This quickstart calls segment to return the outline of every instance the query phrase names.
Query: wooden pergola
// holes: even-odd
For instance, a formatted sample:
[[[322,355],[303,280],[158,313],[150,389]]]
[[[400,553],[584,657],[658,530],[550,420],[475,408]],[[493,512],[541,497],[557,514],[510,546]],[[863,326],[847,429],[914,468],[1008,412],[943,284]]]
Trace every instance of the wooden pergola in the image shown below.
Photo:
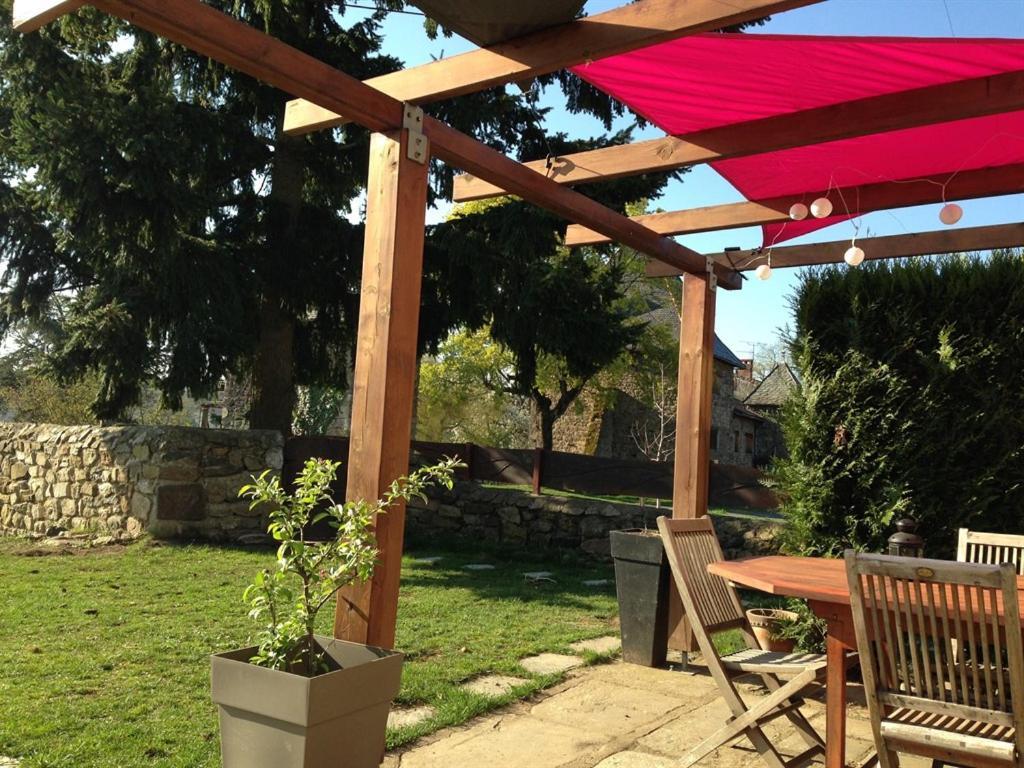
[[[743,271],[763,263],[761,252],[702,255],[665,236],[767,224],[788,220],[791,205],[809,194],[626,218],[571,189],[573,185],[897,130],[1024,109],[1024,72],[1012,72],[861,99],[677,137],[673,136],[555,158],[520,164],[430,116],[421,107],[433,101],[523,81],[567,67],[812,4],[821,0],[644,0],[445,59],[361,82],[196,0],[92,0],[88,4],[234,68],[297,97],[287,105],[285,130],[296,135],[354,122],[373,132],[367,193],[366,224],[348,472],[349,497],[375,497],[408,469],[429,159],[435,157],[465,172],[454,184],[457,202],[511,193],[569,220],[567,245],[620,242],[650,257],[649,275],[683,275],[673,515],[693,518],[707,513],[716,288],[739,289]],[[376,521],[380,558],[373,580],[339,597],[334,634],[344,639],[384,646],[394,643],[405,512],[396,510]],[[903,184],[869,184],[857,188],[860,213],[932,202],[1017,193],[1024,190],[1024,165],[964,171],[952,179],[925,179]],[[1017,246],[1024,243],[1024,223],[875,238],[862,241],[870,259]],[[14,27],[27,33],[85,4],[83,0],[14,0]],[[849,241],[773,248],[773,267],[842,262]],[[829,765],[841,765],[842,738],[842,720],[829,717]]]

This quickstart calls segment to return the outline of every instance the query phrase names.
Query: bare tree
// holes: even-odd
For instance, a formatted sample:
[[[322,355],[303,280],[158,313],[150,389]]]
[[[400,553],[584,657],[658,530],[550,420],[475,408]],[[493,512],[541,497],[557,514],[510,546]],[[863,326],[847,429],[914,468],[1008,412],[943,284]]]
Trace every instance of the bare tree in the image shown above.
[[[665,365],[660,365],[658,377],[651,383],[651,411],[635,421],[631,428],[631,435],[639,451],[647,458],[653,461],[665,461],[673,457],[676,429],[675,420],[677,397],[676,382],[674,377],[666,375]]]

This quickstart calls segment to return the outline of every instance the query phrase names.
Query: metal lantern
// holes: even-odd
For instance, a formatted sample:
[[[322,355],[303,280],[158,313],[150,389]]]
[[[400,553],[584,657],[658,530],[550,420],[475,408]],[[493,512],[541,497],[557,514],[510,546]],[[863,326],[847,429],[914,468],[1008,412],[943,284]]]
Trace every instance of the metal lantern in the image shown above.
[[[891,535],[888,540],[888,554],[903,557],[923,557],[924,551],[924,539],[916,533],[918,525],[916,521],[905,517],[896,523],[897,532]]]

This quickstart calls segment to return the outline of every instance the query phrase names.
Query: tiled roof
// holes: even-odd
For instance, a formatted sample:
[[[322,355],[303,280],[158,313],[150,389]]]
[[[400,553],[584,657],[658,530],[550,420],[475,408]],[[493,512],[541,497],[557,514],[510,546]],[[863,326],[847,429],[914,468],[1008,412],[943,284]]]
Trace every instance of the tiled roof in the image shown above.
[[[760,407],[778,407],[783,405],[790,396],[799,386],[799,379],[787,363],[780,363],[775,366],[751,394],[744,399],[744,404],[755,408]]]

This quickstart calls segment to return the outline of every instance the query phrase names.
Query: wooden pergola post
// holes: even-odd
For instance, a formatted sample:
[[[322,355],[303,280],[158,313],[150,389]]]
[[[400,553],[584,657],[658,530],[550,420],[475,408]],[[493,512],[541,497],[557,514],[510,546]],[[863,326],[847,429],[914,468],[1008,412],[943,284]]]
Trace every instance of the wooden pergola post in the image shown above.
[[[672,504],[673,518],[696,518],[707,514],[709,490],[709,460],[714,370],[714,332],[716,297],[716,279],[712,271],[704,275],[685,274],[683,278],[677,389],[677,403]],[[670,600],[669,628],[670,632],[669,647],[681,651],[694,650],[694,639],[683,613],[681,600],[672,581]]]
[[[424,137],[415,127],[422,124],[422,110],[406,107],[406,127],[398,131],[374,134],[371,138],[361,295],[353,387],[353,399],[346,494],[348,499],[378,499],[392,481],[408,472],[417,352],[429,151]],[[371,581],[340,592],[335,615],[335,637],[390,648],[394,645],[404,528],[405,505],[394,507],[375,521],[379,558]]]

